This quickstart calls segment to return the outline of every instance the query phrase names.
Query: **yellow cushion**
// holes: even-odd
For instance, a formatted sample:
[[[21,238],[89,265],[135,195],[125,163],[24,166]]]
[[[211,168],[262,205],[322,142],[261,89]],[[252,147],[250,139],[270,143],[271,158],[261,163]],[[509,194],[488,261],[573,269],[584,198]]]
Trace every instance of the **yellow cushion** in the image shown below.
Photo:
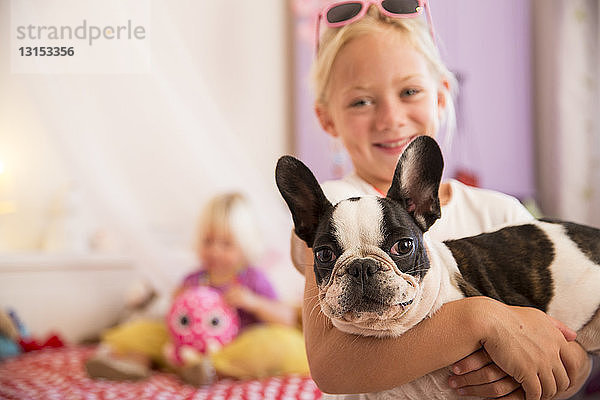
[[[212,355],[213,364],[218,374],[241,379],[262,378],[266,377],[293,373],[297,374],[308,375],[309,371],[302,333],[297,329],[275,324],[262,324],[247,328],[233,341]]]
[[[139,319],[119,325],[106,331],[102,336],[103,343],[107,344],[116,352],[121,354],[136,353],[140,353],[148,356],[154,361],[163,365],[163,348],[169,339],[169,335],[164,322],[147,319]]]

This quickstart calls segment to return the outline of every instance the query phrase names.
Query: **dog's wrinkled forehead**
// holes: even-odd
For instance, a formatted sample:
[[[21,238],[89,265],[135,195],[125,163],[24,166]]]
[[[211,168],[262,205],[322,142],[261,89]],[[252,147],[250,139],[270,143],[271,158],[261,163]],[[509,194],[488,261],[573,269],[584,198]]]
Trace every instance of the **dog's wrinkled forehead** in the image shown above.
[[[352,240],[377,246],[382,237],[382,225],[387,226],[388,218],[381,205],[384,199],[395,202],[418,227],[421,232],[426,232],[440,216],[440,209],[438,193],[443,167],[443,160],[441,151],[434,139],[426,136],[420,136],[411,142],[402,154],[395,170],[391,185],[385,198],[363,198],[343,201],[334,207],[326,196],[314,175],[306,165],[291,156],[285,156],[279,159],[276,170],[276,183],[292,214],[295,233],[310,247],[314,249],[316,245],[326,242],[327,232],[337,231],[341,237],[329,241],[339,241],[345,247],[353,247]],[[335,222],[335,229],[328,230],[325,225]]]
[[[367,196],[359,198],[354,198],[342,201],[335,206],[331,218],[331,224],[333,225],[336,238],[342,249],[358,249],[364,246],[378,246],[382,243],[383,239],[382,225],[384,216],[381,202],[374,196]]]

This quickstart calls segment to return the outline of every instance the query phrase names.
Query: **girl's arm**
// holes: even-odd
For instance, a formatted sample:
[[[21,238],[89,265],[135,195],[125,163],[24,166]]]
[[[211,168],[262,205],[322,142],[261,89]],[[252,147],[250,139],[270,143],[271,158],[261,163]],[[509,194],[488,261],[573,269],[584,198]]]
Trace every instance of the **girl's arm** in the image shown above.
[[[224,294],[225,300],[232,306],[248,312],[252,314],[258,319],[264,322],[275,323],[291,326],[295,326],[298,321],[298,311],[293,307],[281,302],[264,297],[241,285],[236,285],[228,289]]]
[[[542,394],[551,396],[566,389],[570,381],[560,356],[567,351],[568,343],[543,312],[531,308],[511,307],[485,297],[468,298],[445,304],[434,316],[423,321],[399,337],[390,339],[355,336],[338,331],[321,312],[319,304],[310,250],[306,248],[303,259],[294,258],[298,268],[304,267],[306,282],[303,309],[303,323],[308,357],[312,378],[325,393],[358,393],[385,390],[409,382],[437,369],[450,365],[484,346],[494,362],[521,384],[527,393],[527,399],[538,399]]]

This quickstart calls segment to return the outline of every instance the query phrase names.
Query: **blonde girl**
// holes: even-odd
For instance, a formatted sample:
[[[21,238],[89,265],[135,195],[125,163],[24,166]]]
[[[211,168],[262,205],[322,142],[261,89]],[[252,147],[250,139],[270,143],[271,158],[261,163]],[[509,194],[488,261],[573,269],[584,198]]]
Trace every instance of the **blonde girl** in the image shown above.
[[[200,359],[190,363],[180,371],[183,378],[190,383],[198,385],[210,383],[217,377],[210,370],[219,375],[245,379],[292,373],[307,374],[308,368],[301,332],[296,327],[298,320],[298,308],[277,300],[276,293],[265,274],[253,265],[259,257],[262,247],[261,235],[249,203],[241,193],[232,192],[215,196],[209,200],[203,209],[198,223],[197,250],[199,269],[185,277],[181,290],[198,285],[206,285],[220,291],[227,302],[238,310],[241,324],[241,333],[234,341],[210,355],[211,366],[207,366],[206,359]]]
[[[292,256],[297,269],[304,270],[306,278],[303,312],[306,347],[312,376],[322,390],[328,393],[361,393],[385,390],[411,381],[440,368],[451,366],[455,374],[448,383],[462,395],[509,399],[535,399],[571,395],[582,385],[590,370],[590,360],[579,344],[573,341],[574,334],[557,321],[553,321],[543,312],[530,308],[508,306],[486,297],[469,298],[446,304],[431,318],[424,321],[399,338],[379,339],[349,335],[339,331],[319,311],[311,251],[294,234]],[[340,181],[324,182],[323,188],[332,202],[352,196],[371,194],[385,195],[390,185],[395,166],[402,151],[413,138],[419,135],[437,137],[442,125],[451,127],[454,116],[452,96],[457,81],[442,61],[432,36],[433,28],[418,15],[427,4],[414,0],[412,11],[390,12],[390,7],[407,5],[411,0],[338,2],[326,8],[321,15],[328,25],[318,43],[318,51],[313,69],[316,113],[323,130],[343,143],[352,161],[355,171]],[[441,185],[442,218],[429,231],[435,239],[442,240],[477,234],[509,222],[523,222],[532,218],[516,199],[490,191],[471,188],[452,180]]]
[[[208,285],[222,292],[227,302],[238,309],[241,320],[242,328],[257,322],[272,322],[290,326],[296,324],[296,310],[278,301],[275,291],[265,274],[259,269],[253,266],[261,252],[262,245],[261,238],[257,223],[246,199],[238,192],[216,195],[206,203],[199,218],[196,250],[200,268],[184,279],[183,288],[196,285]]]

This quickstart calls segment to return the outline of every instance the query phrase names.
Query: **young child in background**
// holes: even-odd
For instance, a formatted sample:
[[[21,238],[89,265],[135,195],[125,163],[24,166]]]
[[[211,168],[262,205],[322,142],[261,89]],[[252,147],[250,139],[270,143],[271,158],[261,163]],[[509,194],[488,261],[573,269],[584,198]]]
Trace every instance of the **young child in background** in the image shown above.
[[[199,220],[197,249],[200,268],[186,277],[180,291],[198,285],[207,285],[221,292],[227,302],[239,311],[241,333],[237,338],[212,356],[211,361],[217,374],[241,378],[255,378],[288,373],[308,374],[308,369],[302,335],[296,328],[299,320],[299,309],[278,301],[275,291],[264,274],[250,263],[257,257],[262,246],[259,230],[246,200],[239,193],[228,193],[213,198],[205,207]],[[185,380],[196,385],[209,383],[212,379],[204,364],[196,364],[183,369],[182,374]]]
[[[214,197],[206,205],[199,220],[198,229],[197,255],[200,262],[199,269],[186,277],[179,291],[196,285],[208,285],[220,291],[230,305],[238,309],[242,328],[258,322],[271,322],[291,326],[296,324],[298,315],[296,310],[278,301],[275,291],[264,274],[258,269],[252,266],[251,261],[256,258],[262,246],[260,234],[246,200],[239,193],[229,193]]]
[[[583,383],[590,370],[590,360],[579,344],[573,341],[573,333],[540,311],[525,307],[511,307],[485,297],[469,298],[446,304],[432,316],[398,338],[384,339],[351,335],[339,331],[320,313],[311,252],[301,240],[293,235],[292,257],[297,268],[304,271],[306,280],[303,310],[303,325],[312,377],[325,393],[361,393],[382,391],[411,381],[440,368],[451,366],[456,374],[448,383],[463,395],[509,399],[534,398],[572,395]],[[403,149],[418,135],[437,136],[441,125],[453,120],[453,101],[451,91],[456,89],[456,79],[443,63],[432,37],[433,28],[419,15],[425,2],[407,0],[390,2],[373,0],[333,3],[320,14],[324,32],[319,41],[313,72],[316,99],[315,110],[322,127],[328,134],[341,140],[353,163],[354,172],[342,180],[323,183],[324,192],[334,204],[344,198],[363,195],[385,195],[391,184],[395,167]],[[439,194],[443,215],[428,232],[435,240],[444,240],[477,234],[506,224],[526,221],[532,218],[517,200],[503,194],[468,187],[456,181],[442,183]],[[367,398],[360,395],[348,395],[351,399]]]
[[[221,293],[227,303],[239,311],[241,331],[237,338],[220,350],[199,362],[175,369],[185,381],[197,385],[210,383],[218,375],[242,378],[262,377],[273,374],[298,373],[307,373],[308,369],[301,332],[297,328],[299,317],[298,308],[278,301],[276,292],[264,274],[250,263],[258,257],[262,246],[259,230],[248,203],[243,196],[237,193],[228,193],[215,196],[207,202],[200,215],[196,249],[199,262],[198,270],[185,277],[182,284],[174,293],[174,297],[186,290],[199,285],[212,287]],[[163,351],[170,341],[163,317],[161,321],[139,319],[118,326],[105,333],[99,352],[86,363],[88,374],[93,377],[119,380],[123,379],[134,380],[149,376],[151,362],[163,366],[168,365],[164,358]]]

